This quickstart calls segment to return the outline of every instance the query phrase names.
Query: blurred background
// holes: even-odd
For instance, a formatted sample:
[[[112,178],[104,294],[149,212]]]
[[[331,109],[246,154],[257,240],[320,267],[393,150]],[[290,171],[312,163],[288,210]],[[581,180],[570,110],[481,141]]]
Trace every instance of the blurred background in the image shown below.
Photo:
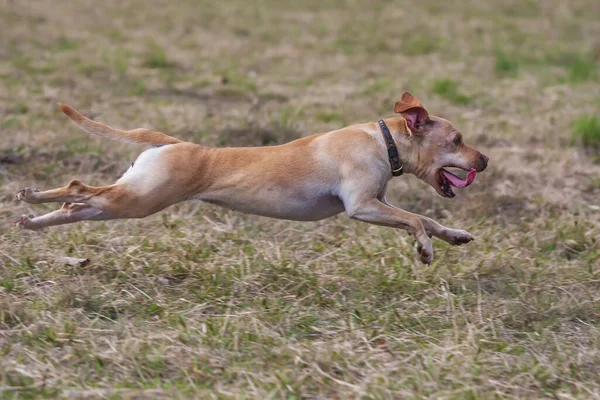
[[[90,1],[4,0],[0,1],[0,218],[0,394],[31,396],[60,394],[68,397],[137,396],[289,398],[391,398],[600,397],[598,378],[600,361],[600,255],[600,4],[597,0],[495,1],[240,1]],[[55,188],[77,178],[90,185],[109,185],[126,169],[144,148],[94,138],[77,129],[58,109],[57,102],[67,103],[94,119],[124,129],[146,127],[201,144],[216,146],[270,145],[392,115],[393,103],[408,89],[434,114],[450,119],[468,143],[490,156],[490,167],[453,200],[443,199],[413,176],[397,178],[390,185],[388,200],[401,208],[438,219],[442,224],[471,231],[477,241],[457,249],[435,240],[435,264],[425,267],[418,262],[411,238],[403,232],[357,223],[342,216],[314,223],[278,221],[241,214],[198,203],[181,204],[141,221],[88,222],[34,232],[16,230],[11,223],[18,215],[52,211],[53,205],[30,206],[13,201],[14,192],[23,187]]]

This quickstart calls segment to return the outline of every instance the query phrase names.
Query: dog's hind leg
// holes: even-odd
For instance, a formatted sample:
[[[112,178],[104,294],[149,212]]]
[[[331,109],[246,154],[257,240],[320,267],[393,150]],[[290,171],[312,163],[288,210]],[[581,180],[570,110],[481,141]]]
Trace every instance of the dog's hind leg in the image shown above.
[[[150,149],[141,154],[135,162],[135,167],[131,167],[115,184],[99,187],[87,185],[78,180],[73,180],[65,187],[43,191],[28,188],[20,190],[16,195],[16,199],[32,204],[53,202],[82,203],[107,213],[113,218],[140,218],[148,216],[189,197],[187,181],[181,182],[176,173],[181,167],[181,163],[187,163],[187,158],[182,161],[182,157],[168,156],[171,146]]]
[[[82,202],[86,202],[94,196],[96,196],[111,187],[94,187],[86,185],[78,180],[72,180],[66,187],[42,191],[30,188],[21,189],[16,193],[15,198],[20,201],[24,201],[31,204],[38,204],[52,202],[67,202],[71,203]]]
[[[108,213],[85,204],[77,203],[64,203],[62,207],[57,210],[38,217],[23,215],[14,222],[17,227],[24,229],[36,230],[51,226],[58,225],[67,224],[85,220],[103,220],[114,219]]]
[[[73,180],[66,187],[44,191],[39,191],[31,189],[23,189],[17,193],[16,199],[33,204],[52,202],[81,203],[103,212],[115,219],[124,218],[142,218],[157,212],[174,203],[170,198],[165,198],[158,193],[160,187],[154,187],[152,191],[136,192],[136,187],[126,183],[118,183],[108,186],[97,187],[86,185],[77,180]]]

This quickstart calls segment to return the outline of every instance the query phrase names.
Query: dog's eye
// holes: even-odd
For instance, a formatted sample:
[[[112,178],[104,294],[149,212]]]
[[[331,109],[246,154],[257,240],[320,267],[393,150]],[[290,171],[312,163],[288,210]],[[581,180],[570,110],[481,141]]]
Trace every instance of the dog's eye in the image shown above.
[[[459,136],[457,136],[456,138],[455,136],[454,143],[454,144],[459,145],[461,144],[462,140],[463,139]]]

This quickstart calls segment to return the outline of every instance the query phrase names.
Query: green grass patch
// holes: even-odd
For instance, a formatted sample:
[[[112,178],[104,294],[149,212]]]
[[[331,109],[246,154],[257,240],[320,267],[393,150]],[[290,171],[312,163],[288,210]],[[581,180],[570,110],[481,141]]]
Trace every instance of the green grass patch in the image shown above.
[[[67,51],[74,50],[78,48],[78,43],[68,38],[63,36],[56,43],[54,47],[55,47],[56,51]]]
[[[568,77],[570,82],[574,83],[578,83],[586,81],[595,79],[597,75],[597,71],[598,67],[597,63],[588,60],[582,57],[576,57],[568,68]]]
[[[337,121],[342,122],[344,121],[344,118],[342,114],[338,112],[332,111],[319,111],[316,115],[316,119],[323,122],[328,123]]]
[[[166,51],[162,46],[155,42],[150,42],[144,59],[143,65],[150,68],[157,69],[171,68],[174,64],[170,62]]]
[[[442,45],[442,40],[440,37],[423,34],[416,34],[412,35],[408,35],[404,37],[401,46],[401,52],[408,56],[414,56],[425,55],[433,53],[440,49]]]
[[[9,292],[14,290],[16,286],[15,281],[11,279],[2,279],[4,280],[0,280],[0,287],[2,287],[7,291]]]
[[[107,37],[114,41],[122,41],[125,39],[125,35],[117,28],[113,27],[108,30],[103,32],[105,33]]]
[[[130,87],[130,92],[132,95],[139,96],[143,95],[146,91],[146,86],[144,80],[140,78],[139,78],[132,80]]]
[[[105,143],[101,142],[94,142],[89,140],[88,138],[76,136],[65,141],[64,147],[68,155],[87,154],[102,154],[103,149]]]
[[[103,60],[105,64],[109,66],[118,73],[122,77],[126,75],[130,66],[130,62],[132,55],[131,51],[123,48],[118,48],[111,51],[108,51],[103,54]],[[150,60],[148,57],[145,62],[147,62],[153,65],[152,63],[157,63],[156,66],[166,62],[166,54],[165,59],[161,61],[160,57]]]
[[[472,98],[460,92],[458,88],[458,83],[451,79],[448,78],[435,81],[432,89],[434,93],[456,104],[465,105],[472,103]]]
[[[337,38],[333,44],[333,47],[340,51],[346,55],[350,56],[356,54],[358,50],[357,48],[359,44],[356,39],[350,38]]]
[[[540,5],[537,1],[527,0],[512,2],[508,2],[501,6],[501,11],[507,16],[512,18],[517,17],[523,18],[524,17],[532,18],[539,15],[539,9]]]
[[[23,103],[18,103],[9,111],[14,114],[27,114],[29,110],[29,106]]]
[[[494,66],[496,74],[501,77],[516,77],[518,73],[519,69],[519,63],[515,56],[509,55],[502,51],[497,51],[495,54],[495,62]]]
[[[34,58],[27,56],[23,56],[19,55],[19,56],[12,58],[10,61],[13,67],[20,71],[25,72],[31,75],[48,75],[56,72],[57,68],[56,66],[52,64],[50,60],[46,59],[41,59],[38,57]]]
[[[600,117],[597,115],[588,116],[582,117],[574,121],[572,125],[572,134],[571,143],[595,149],[600,149]]]
[[[547,62],[561,67],[566,70],[566,76],[561,78],[561,83],[579,83],[594,80],[598,77],[598,63],[592,59],[592,57],[588,55],[568,49],[561,48],[555,49],[553,48],[548,50],[546,55],[542,60],[537,60],[538,64],[545,65]]]
[[[231,66],[221,73],[222,81],[226,86],[223,87],[223,89],[232,88],[236,91],[240,91],[244,93],[250,92],[257,93],[257,87],[255,79],[251,75],[244,73],[234,66]]]
[[[392,87],[392,83],[390,79],[386,77],[381,77],[383,78],[378,78],[368,85],[367,85],[363,91],[363,95],[372,96],[380,94],[383,92],[387,91]]]
[[[4,129],[17,129],[22,127],[22,123],[20,119],[16,118],[8,118],[0,124],[0,126]]]
[[[304,114],[304,108],[296,106],[289,105],[285,105],[280,108],[279,114],[277,119],[277,123],[281,126],[288,129],[292,129],[296,127],[299,121]]]

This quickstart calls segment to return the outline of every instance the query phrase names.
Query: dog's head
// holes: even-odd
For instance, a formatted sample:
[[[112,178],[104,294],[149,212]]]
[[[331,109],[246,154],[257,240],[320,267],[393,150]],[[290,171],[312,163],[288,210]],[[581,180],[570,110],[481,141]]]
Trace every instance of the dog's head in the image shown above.
[[[470,185],[474,180],[477,172],[482,172],[487,167],[488,157],[465,144],[461,133],[446,120],[440,117],[430,116],[418,99],[408,92],[404,92],[400,100],[394,104],[394,112],[401,114],[404,119],[411,144],[411,151],[410,164],[408,170],[432,186],[441,196],[451,198],[455,196],[452,186],[462,188]],[[458,168],[468,172],[466,177],[462,178],[447,170],[448,167]]]

